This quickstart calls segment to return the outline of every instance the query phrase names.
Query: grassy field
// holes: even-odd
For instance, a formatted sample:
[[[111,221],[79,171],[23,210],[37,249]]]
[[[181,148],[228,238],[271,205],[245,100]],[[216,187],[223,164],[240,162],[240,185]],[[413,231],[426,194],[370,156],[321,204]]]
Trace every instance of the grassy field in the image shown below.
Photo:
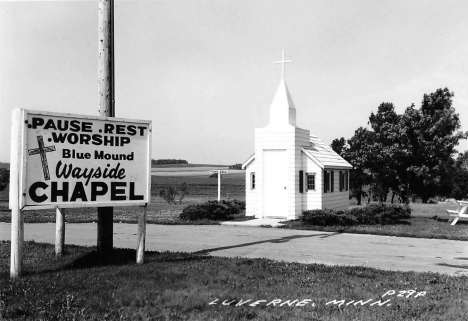
[[[191,196],[196,197],[210,199],[217,199],[218,182],[217,178],[209,178],[209,175],[205,174],[206,175],[184,176],[183,177],[177,176],[152,176],[152,194],[157,195],[160,189],[170,185],[175,186],[184,182],[188,184],[190,193]],[[224,199],[236,199],[245,200],[245,174],[237,174],[233,175],[223,175],[221,186],[221,197]]]
[[[461,220],[454,227],[449,224],[445,209],[457,209],[457,204],[415,204],[411,204],[412,212],[412,218],[393,225],[371,225],[346,227],[342,226],[304,226],[298,221],[290,221],[282,228],[305,229],[325,231],[384,235],[459,240],[468,241],[468,222]],[[217,178],[211,178],[207,175],[196,175],[194,176],[152,176],[152,198],[148,210],[147,222],[151,224],[219,224],[219,222],[206,220],[189,222],[180,220],[179,215],[183,208],[191,204],[197,204],[217,199]],[[245,199],[245,175],[236,174],[234,175],[224,175],[222,182],[222,199]],[[182,204],[170,205],[161,198],[157,196],[160,190],[166,186],[175,186],[185,181],[189,186],[190,194],[184,198]],[[66,221],[70,223],[85,223],[97,221],[97,212],[95,208],[77,208],[68,210]],[[55,210],[42,210],[40,211],[25,211],[25,223],[38,223],[55,222]],[[133,207],[114,207],[114,223],[137,223],[137,209]],[[8,191],[0,191],[0,222],[10,222],[11,218],[8,208]]]
[[[27,242],[25,246],[25,277],[11,281],[8,276],[10,243],[3,241],[0,245],[0,320],[7,320],[344,320],[392,321],[397,320],[466,320],[468,285],[468,277],[452,277],[431,273],[393,272],[361,267],[348,267],[278,262],[264,259],[238,259],[220,258],[183,253],[157,252],[146,252],[146,264],[140,265],[135,264],[135,250],[116,249],[112,258],[104,265],[98,265],[95,249],[68,245],[68,254],[60,258],[55,258],[53,245]]]
[[[200,167],[229,167],[229,165],[222,165],[204,164],[160,164],[156,165],[153,165],[150,167],[155,168],[181,168]]]
[[[220,224],[216,221],[203,221],[189,222],[180,220],[179,215],[183,208],[191,204],[197,204],[205,202],[209,200],[217,200],[217,178],[209,178],[209,175],[181,177],[177,176],[152,176],[152,197],[147,212],[147,222],[151,224]],[[221,195],[222,199],[234,199],[245,200],[245,177],[241,175],[224,175],[222,183]],[[160,190],[167,186],[176,186],[185,181],[189,186],[189,195],[183,199],[182,204],[170,205],[164,200],[158,196]],[[76,208],[72,209],[68,209],[66,221],[70,223],[88,223],[97,221],[97,210],[94,208]],[[55,209],[50,210],[30,211],[24,211],[24,221],[27,223],[42,223],[55,222]],[[114,222],[119,223],[137,223],[138,219],[138,209],[134,207],[114,207]],[[4,190],[0,192],[0,222],[11,222],[11,213],[8,207],[8,191]]]

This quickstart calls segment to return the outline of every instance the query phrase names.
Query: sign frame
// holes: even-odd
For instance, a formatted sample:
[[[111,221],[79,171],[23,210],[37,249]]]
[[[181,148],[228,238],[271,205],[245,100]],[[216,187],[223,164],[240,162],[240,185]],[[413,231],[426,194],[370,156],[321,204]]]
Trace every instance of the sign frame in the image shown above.
[[[61,113],[20,109],[14,109],[12,116],[12,128],[10,166],[10,180],[15,182],[11,184],[9,208],[17,207],[20,211],[62,208],[104,207],[129,206],[144,206],[151,202],[151,165],[152,125],[152,121],[148,120],[129,119],[121,118]],[[28,115],[36,115],[42,117],[54,117],[69,118],[70,120],[91,121],[99,121],[107,123],[115,123],[138,124],[147,126],[148,132],[147,134],[148,138],[145,147],[148,154],[145,167],[147,171],[146,180],[146,188],[145,195],[143,200],[134,200],[104,201],[74,202],[57,202],[57,204],[31,205],[26,205],[27,179],[28,133],[27,123]]]

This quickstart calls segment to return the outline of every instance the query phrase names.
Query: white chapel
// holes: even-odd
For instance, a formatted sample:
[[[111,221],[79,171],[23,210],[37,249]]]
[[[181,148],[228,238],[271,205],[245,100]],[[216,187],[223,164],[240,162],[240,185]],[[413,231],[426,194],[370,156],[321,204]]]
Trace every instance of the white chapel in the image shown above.
[[[296,126],[296,109],[284,79],[284,64],[293,61],[284,61],[284,50],[282,56],[282,61],[276,63],[282,63],[282,78],[270,107],[269,116],[269,123],[265,128],[255,128],[255,153],[241,167],[246,170],[246,215],[258,218],[283,218],[289,220],[298,219],[304,210],[319,209],[327,209],[341,210],[348,209],[349,203],[349,170],[353,167],[316,136],[310,135],[310,131]]]

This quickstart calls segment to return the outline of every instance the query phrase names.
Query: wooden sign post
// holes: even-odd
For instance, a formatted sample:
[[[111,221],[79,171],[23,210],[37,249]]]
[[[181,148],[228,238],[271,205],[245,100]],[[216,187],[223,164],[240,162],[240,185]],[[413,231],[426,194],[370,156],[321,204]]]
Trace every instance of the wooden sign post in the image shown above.
[[[99,40],[98,44],[99,54],[99,110],[100,116],[111,117],[115,117],[115,100],[114,49],[114,25],[113,21],[114,11],[114,0],[99,0]],[[98,257],[102,260],[113,251],[113,207],[103,207],[98,209],[97,244]]]
[[[56,210],[56,229],[55,248],[55,252],[56,256],[61,256],[64,254],[65,234],[65,219],[66,209],[62,208],[62,209],[57,207]]]
[[[226,174],[229,172],[225,170],[210,170],[209,172],[212,174],[218,174],[218,201],[220,201],[221,189],[221,174]]]
[[[21,193],[20,186],[22,168],[20,168],[23,148],[23,142],[22,137],[23,131],[20,124],[21,116],[19,112],[13,112],[12,117],[11,146],[10,165],[10,179],[9,202],[12,215],[11,222],[11,251],[10,274],[11,278],[16,278],[22,275],[23,269],[23,259],[24,227],[23,213],[20,208]]]

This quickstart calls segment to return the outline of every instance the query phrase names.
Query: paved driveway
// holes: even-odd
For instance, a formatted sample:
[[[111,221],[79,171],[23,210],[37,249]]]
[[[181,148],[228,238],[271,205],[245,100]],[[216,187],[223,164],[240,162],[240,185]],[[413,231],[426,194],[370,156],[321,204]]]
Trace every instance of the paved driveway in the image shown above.
[[[305,263],[320,263],[332,265],[343,265],[364,266],[388,270],[416,271],[421,272],[425,271],[443,273],[454,275],[468,274],[468,242],[445,240],[408,238],[339,233],[305,231],[244,226],[176,226],[147,224],[147,234],[146,249],[153,251],[175,251],[194,252],[228,257],[269,258],[271,259]],[[80,245],[95,246],[97,237],[97,224],[66,224],[66,243]],[[42,224],[25,224],[24,239],[39,242],[54,243],[55,233],[55,224],[44,223]],[[114,247],[136,248],[137,224],[116,224],[114,226]],[[9,223],[0,223],[0,239],[10,240],[10,227]]]

